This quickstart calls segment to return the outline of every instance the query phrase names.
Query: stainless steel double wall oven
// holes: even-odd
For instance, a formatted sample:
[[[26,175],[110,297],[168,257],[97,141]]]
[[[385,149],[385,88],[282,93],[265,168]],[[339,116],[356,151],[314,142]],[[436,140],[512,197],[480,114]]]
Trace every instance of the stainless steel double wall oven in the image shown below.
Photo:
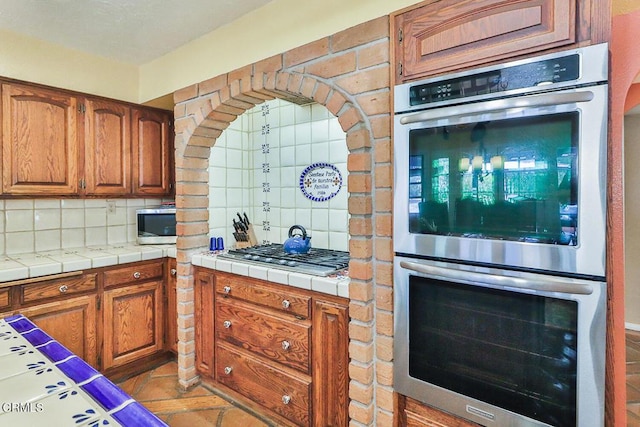
[[[608,48],[605,43],[396,86],[394,133],[394,214],[395,382],[397,391],[445,411],[485,425],[571,426],[604,423],[604,384],[606,285],[605,280],[606,172]]]

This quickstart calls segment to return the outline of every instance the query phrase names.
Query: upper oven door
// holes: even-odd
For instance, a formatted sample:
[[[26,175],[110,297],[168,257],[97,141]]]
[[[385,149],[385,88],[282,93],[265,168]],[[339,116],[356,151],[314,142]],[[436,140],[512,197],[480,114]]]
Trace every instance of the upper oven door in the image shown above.
[[[396,115],[394,126],[394,246],[397,253],[595,277],[605,277],[605,243],[607,84],[567,89],[405,113]]]

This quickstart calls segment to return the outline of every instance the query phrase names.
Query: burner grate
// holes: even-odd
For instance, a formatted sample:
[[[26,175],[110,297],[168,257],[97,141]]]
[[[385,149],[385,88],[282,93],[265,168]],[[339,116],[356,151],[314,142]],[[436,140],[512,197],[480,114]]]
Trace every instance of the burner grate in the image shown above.
[[[228,253],[219,255],[219,257],[224,258],[231,259],[238,262],[245,262],[260,265],[270,265],[287,270],[322,276],[327,276],[336,272],[347,268],[349,263],[349,252],[317,248],[312,248],[307,254],[289,254],[284,251],[283,245],[279,244],[269,244],[260,246],[228,250]]]

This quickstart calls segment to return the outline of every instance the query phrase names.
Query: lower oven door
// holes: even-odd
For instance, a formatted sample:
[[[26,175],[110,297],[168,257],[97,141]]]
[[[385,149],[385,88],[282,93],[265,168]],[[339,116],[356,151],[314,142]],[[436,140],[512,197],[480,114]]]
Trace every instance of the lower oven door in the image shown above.
[[[396,391],[434,407],[484,425],[499,426],[553,426],[604,425],[604,393],[606,284],[601,282],[485,268],[402,257],[395,257],[395,284],[394,291],[395,305],[394,374]]]

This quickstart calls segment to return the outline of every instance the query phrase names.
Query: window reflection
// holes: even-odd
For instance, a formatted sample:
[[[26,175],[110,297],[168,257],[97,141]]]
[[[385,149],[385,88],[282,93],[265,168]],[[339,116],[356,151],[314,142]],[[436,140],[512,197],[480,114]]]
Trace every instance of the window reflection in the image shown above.
[[[577,150],[576,131],[578,112],[549,116],[541,116],[455,126],[444,128],[421,129],[410,132],[409,187],[410,232],[414,233],[441,234],[570,245],[577,245]]]

